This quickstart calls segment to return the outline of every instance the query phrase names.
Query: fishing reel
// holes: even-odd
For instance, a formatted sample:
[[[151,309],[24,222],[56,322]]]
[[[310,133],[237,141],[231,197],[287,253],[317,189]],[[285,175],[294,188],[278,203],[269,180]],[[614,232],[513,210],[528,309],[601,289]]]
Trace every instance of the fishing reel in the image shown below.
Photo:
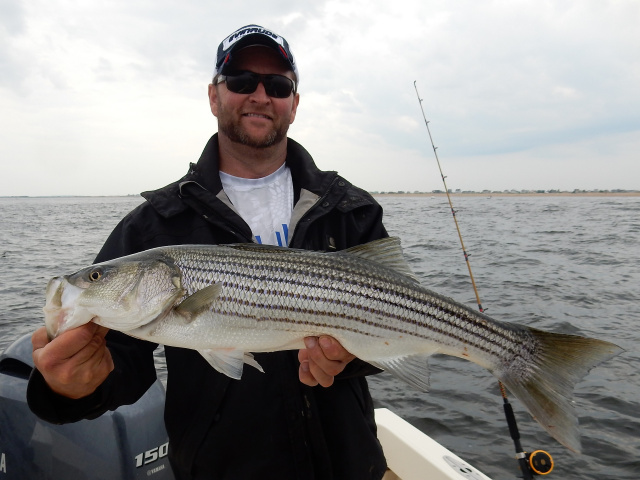
[[[517,460],[524,480],[532,480],[534,475],[547,475],[553,470],[554,464],[553,459],[549,453],[543,450],[536,450],[530,453],[524,451],[520,442],[520,436],[512,407],[507,398],[504,386],[500,383],[500,388],[503,398],[503,407],[510,434],[515,446]]]
[[[521,466],[526,468],[530,474],[528,477],[525,473],[525,478],[530,478],[531,475],[546,475],[552,472],[554,465],[552,456],[547,452],[543,450],[537,450],[530,453],[524,452],[518,455],[518,459]]]

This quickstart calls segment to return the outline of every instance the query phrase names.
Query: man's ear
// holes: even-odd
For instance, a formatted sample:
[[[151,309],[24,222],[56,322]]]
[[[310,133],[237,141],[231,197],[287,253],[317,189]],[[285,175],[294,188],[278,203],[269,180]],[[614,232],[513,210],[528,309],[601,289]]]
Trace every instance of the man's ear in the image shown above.
[[[291,125],[294,121],[296,116],[297,109],[299,102],[299,93],[294,94],[292,110],[290,116],[290,123]]]
[[[217,88],[214,84],[209,84],[208,89],[208,94],[211,111],[214,116],[218,117],[218,93]]]

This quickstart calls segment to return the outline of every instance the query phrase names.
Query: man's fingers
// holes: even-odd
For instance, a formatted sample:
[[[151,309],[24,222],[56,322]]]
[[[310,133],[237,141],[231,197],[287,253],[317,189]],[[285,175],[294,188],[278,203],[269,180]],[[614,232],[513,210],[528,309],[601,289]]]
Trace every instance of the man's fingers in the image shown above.
[[[306,360],[301,362],[299,369],[299,377],[301,382],[309,386],[313,387],[318,385],[318,382],[310,372],[310,367],[309,362],[310,361]]]
[[[47,345],[49,341],[46,329],[44,326],[37,329],[32,335],[32,344],[34,352],[42,348]]]
[[[37,330],[32,337],[34,361],[37,365],[36,357],[44,358],[48,358],[55,362],[60,362],[75,356],[80,355],[76,360],[84,361],[93,354],[93,350],[101,347],[101,340],[106,334],[101,327],[90,321],[89,323],[68,331],[52,340],[42,344],[43,340],[41,329]],[[91,351],[82,353],[89,345]],[[46,339],[46,329],[44,335]]]
[[[300,363],[299,372],[299,377],[301,382],[309,386],[316,386],[319,384],[311,372],[310,362],[309,357],[309,349],[301,349],[298,353],[298,359]]]
[[[92,353],[84,363],[90,367],[83,371],[85,376],[81,381],[87,384],[91,384],[94,380],[96,376],[100,377],[105,373],[108,375],[114,368],[113,360],[109,350],[106,347],[106,340],[98,334],[95,334],[91,346],[95,345],[95,348]],[[86,351],[90,351],[89,347]]]
[[[308,362],[309,366],[309,372],[314,379],[319,384],[324,387],[328,387],[333,384],[335,375],[327,372],[326,367],[318,364],[315,361],[311,360]],[[336,369],[332,368],[329,370],[333,371]]]
[[[328,336],[323,336],[319,337],[308,337],[304,339],[307,346],[308,357],[311,365],[312,374],[314,372],[313,363],[325,373],[332,376],[335,376],[342,372],[348,362],[350,362],[355,356],[351,354],[336,340]]]
[[[335,339],[329,336],[320,336],[318,342],[322,350],[325,357],[330,360],[344,362],[348,363],[356,357],[349,352]]]
[[[312,386],[319,384],[325,387],[332,385],[335,376],[342,372],[348,363],[356,357],[350,353],[336,340],[328,336],[322,336],[320,337],[305,337],[305,344],[308,349],[299,351],[298,357],[301,364],[299,373],[300,379],[303,383]]]
[[[33,353],[34,364],[51,388],[57,393],[72,398],[80,398],[90,394],[105,380],[114,367],[113,360],[107,347],[105,336],[109,329],[90,323],[68,331],[62,334],[51,341],[46,337],[46,330],[40,328],[32,335]]]

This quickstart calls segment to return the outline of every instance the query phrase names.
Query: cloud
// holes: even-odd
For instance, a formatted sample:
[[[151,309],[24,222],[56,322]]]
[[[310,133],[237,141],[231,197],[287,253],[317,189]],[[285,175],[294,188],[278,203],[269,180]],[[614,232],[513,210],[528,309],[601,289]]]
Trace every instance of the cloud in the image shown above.
[[[290,135],[305,145],[324,168],[338,169],[356,183],[375,190],[407,190],[440,188],[431,170],[432,153],[413,83],[417,84],[436,144],[452,178],[460,172],[462,188],[540,188],[536,166],[554,164],[561,184],[575,188],[576,174],[595,188],[640,188],[633,180],[639,176],[633,139],[640,129],[640,40],[637,35],[640,4],[632,0],[571,2],[520,0],[516,2],[380,0],[259,2],[251,0],[220,4],[195,0],[85,3],[62,0],[34,0],[0,5],[0,109],[0,195],[96,193],[133,193],[165,184],[183,173],[189,161],[195,161],[216,124],[208,109],[206,93],[220,39],[246,23],[259,23],[284,35],[292,45],[301,72],[301,105]],[[619,184],[597,171],[598,160],[615,166]],[[416,171],[430,179],[421,183]]]
[[[13,40],[22,35],[25,29],[25,12],[21,3],[13,1],[9,1],[0,3],[0,45],[6,46],[0,49],[0,86],[17,91],[21,90],[21,79],[25,76],[28,69],[28,63],[26,58],[22,57]]]

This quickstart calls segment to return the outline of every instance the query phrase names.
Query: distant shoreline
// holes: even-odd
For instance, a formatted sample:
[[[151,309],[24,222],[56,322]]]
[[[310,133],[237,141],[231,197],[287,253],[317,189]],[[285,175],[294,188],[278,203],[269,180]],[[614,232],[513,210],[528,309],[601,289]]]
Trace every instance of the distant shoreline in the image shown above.
[[[534,193],[486,193],[472,192],[466,193],[458,192],[448,194],[453,197],[517,197],[640,197],[640,191],[633,191],[629,192],[578,192],[574,193],[570,192]],[[446,193],[442,192],[440,193],[371,193],[375,197],[446,197]]]
[[[506,192],[461,192],[449,193],[453,197],[559,197],[640,197],[640,191],[629,191],[625,192],[548,192],[542,193],[532,192],[522,193],[516,192],[512,193]],[[113,197],[125,198],[142,197],[138,194],[131,194],[127,195],[46,195],[40,196],[36,195],[32,196],[25,195],[7,196],[0,195],[1,199],[27,199],[50,198],[115,198]],[[446,193],[442,192],[436,193],[432,193],[422,192],[418,193],[378,192],[370,192],[372,196],[377,197],[446,197]]]

